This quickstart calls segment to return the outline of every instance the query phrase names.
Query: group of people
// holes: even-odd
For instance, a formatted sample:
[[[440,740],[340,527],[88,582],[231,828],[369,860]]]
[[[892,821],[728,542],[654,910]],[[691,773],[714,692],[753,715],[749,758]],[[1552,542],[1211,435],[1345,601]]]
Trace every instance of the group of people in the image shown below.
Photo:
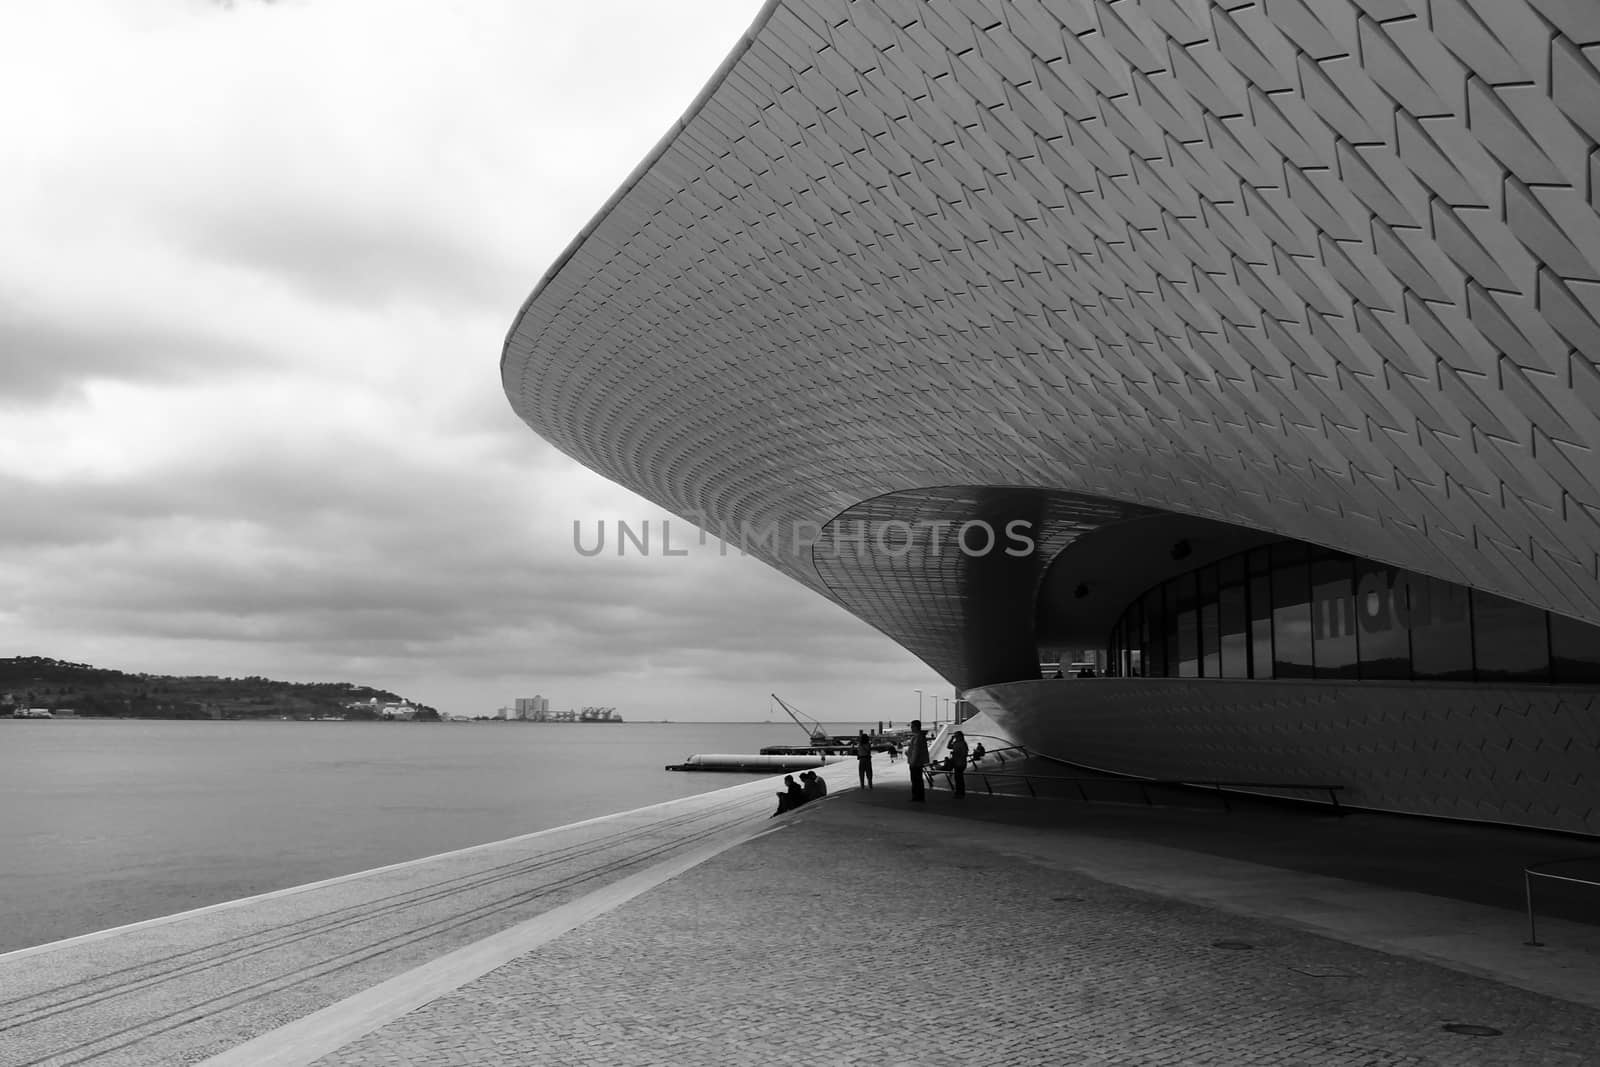
[[[912,802],[925,802],[926,778],[930,764],[928,742],[920,720],[910,722],[910,738],[904,747],[910,774]],[[954,799],[965,798],[964,773],[970,761],[974,763],[983,758],[985,751],[981,743],[970,751],[963,732],[958,730],[951,734],[947,757],[937,768],[949,775]],[[785,776],[785,791],[778,793],[778,808],[776,814],[781,814],[827,793],[826,783],[814,771],[803,771],[798,783],[793,775]],[[856,745],[860,788],[873,789],[872,743],[866,732],[860,731]],[[893,763],[899,752],[892,742],[889,751]]]
[[[970,764],[976,764],[984,757],[986,750],[981,742],[974,748],[969,748],[963,731],[955,730],[951,735],[945,759],[931,768],[948,774],[953,799],[965,799],[965,771]],[[912,802],[925,802],[925,781],[930,765],[927,743],[919,722],[912,721],[913,738],[908,747],[908,761],[911,765]]]
[[[827,783],[813,771],[801,771],[799,782],[792,774],[784,776],[785,790],[777,793],[778,807],[774,814],[780,814],[795,809],[811,800],[827,796]]]

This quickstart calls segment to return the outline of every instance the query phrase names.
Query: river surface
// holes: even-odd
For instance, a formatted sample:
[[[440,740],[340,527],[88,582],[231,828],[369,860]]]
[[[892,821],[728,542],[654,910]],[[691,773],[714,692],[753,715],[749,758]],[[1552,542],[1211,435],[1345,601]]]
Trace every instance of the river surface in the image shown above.
[[[736,784],[749,775],[665,772],[663,766],[700,752],[754,752],[764,745],[797,743],[804,737],[793,724],[647,724],[200,722],[0,719],[0,952],[228,900],[539,830]]]

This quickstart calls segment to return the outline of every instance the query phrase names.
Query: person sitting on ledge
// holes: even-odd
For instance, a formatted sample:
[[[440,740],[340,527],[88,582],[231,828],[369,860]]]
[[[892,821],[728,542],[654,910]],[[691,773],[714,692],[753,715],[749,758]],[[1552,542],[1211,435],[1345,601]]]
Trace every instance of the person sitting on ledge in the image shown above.
[[[985,754],[985,747],[980,741],[972,751],[970,758],[972,764],[976,764],[982,759]]]
[[[804,801],[820,798],[826,794],[826,786],[814,772],[806,771],[801,774],[802,789]]]
[[[774,815],[781,814],[799,807],[809,799],[792,775],[786,775],[784,779],[786,787],[785,791],[777,792],[778,802],[778,807]]]

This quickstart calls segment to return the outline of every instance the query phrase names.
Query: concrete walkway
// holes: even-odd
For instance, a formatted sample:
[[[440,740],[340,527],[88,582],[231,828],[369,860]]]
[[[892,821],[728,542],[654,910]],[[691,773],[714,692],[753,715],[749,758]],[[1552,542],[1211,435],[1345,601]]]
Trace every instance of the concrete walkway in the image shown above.
[[[634,891],[683,870],[687,859],[697,860],[766,829],[775,803],[771,781],[745,781],[730,788],[521,837],[0,955],[0,1064],[172,1064],[197,1062],[462,950],[504,938],[523,949],[626,897],[594,895],[630,879]],[[836,765],[829,774],[854,781],[853,763],[846,774]]]
[[[927,806],[906,803],[905,766],[878,761],[879,790],[855,791],[853,762],[827,769],[835,796],[774,821],[770,780],[378,872],[0,958],[0,1063],[177,1063],[330,1065],[532,1063],[1118,1063],[1591,1064],[1600,1041],[1600,947],[1595,928],[1556,920],[1540,926],[1547,948],[1526,948],[1520,912],[1473,900],[1446,863],[1431,888],[1415,863],[1400,886],[1366,876],[1432,835],[1435,855],[1469,855],[1503,832],[1359,816],[1336,823],[1272,813],[1088,810],[1075,803],[933,793]],[[1327,852],[1360,880],[1306,867]]]

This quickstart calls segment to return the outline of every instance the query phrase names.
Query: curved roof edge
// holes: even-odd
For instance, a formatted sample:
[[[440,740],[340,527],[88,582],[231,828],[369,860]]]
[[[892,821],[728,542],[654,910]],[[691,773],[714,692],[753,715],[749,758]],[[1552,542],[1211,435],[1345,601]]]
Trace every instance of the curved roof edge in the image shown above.
[[[714,73],[681,115],[658,140],[578,233],[564,248],[553,263],[540,278],[520,307],[505,335],[499,365],[502,375],[512,339],[531,306],[551,281],[556,277],[612,211],[642,180],[683,132],[689,123],[706,105],[754,43],[756,37],[785,0],[764,0],[763,6]]]

